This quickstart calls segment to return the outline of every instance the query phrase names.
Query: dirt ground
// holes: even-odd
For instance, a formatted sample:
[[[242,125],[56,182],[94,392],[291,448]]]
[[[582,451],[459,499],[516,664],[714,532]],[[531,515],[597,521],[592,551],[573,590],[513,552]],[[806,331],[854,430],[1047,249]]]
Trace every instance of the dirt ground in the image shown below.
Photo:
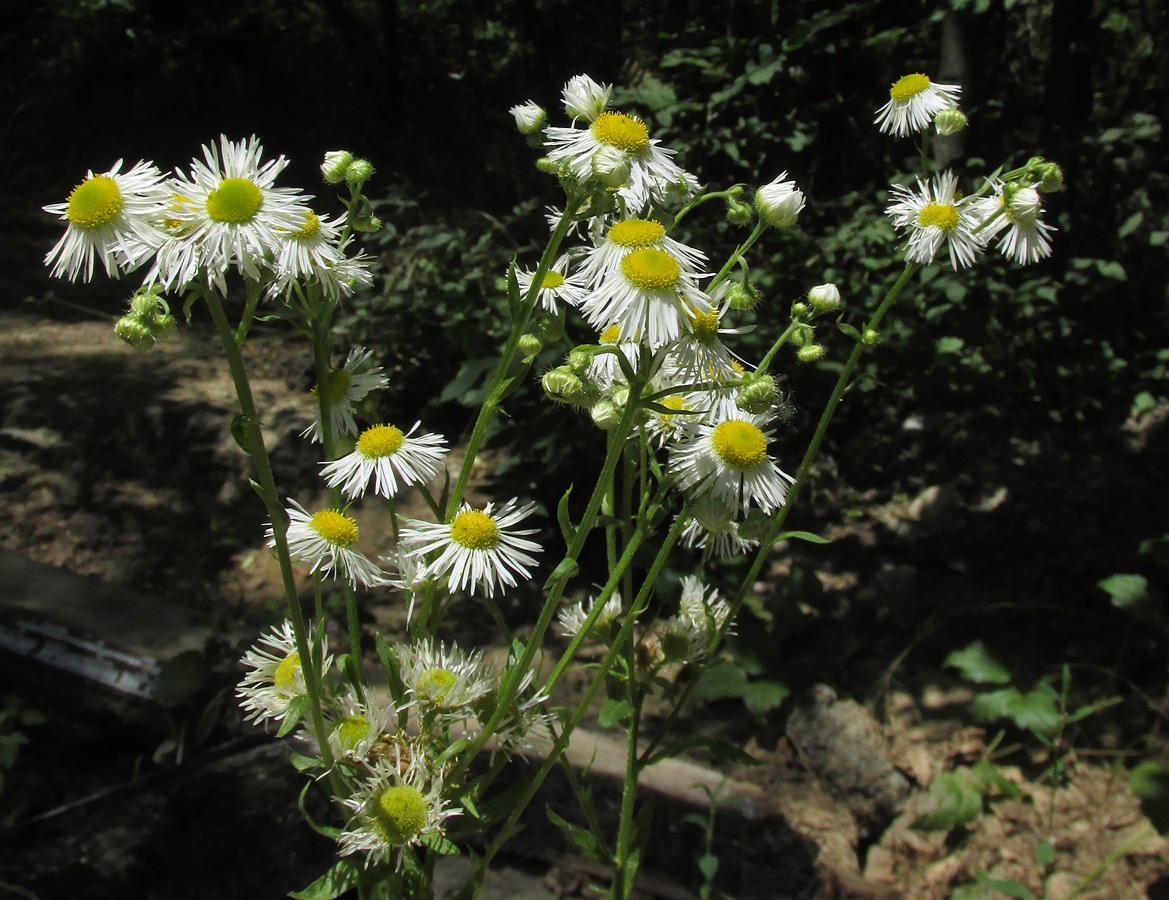
[[[1034,850],[1047,837],[1056,845],[1043,897],[1118,900],[1169,899],[1169,842],[1153,833],[1127,786],[1123,765],[1156,750],[1169,713],[1164,695],[1146,696],[1135,683],[1145,652],[1139,633],[1088,641],[1104,627],[1074,605],[1047,629],[1059,652],[1134,689],[1084,733],[1057,784],[1043,774],[1049,760],[1038,747],[997,745],[992,752],[1019,795],[992,791],[980,816],[967,828],[930,832],[911,827],[931,802],[926,788],[939,773],[986,757],[996,734],[971,723],[972,691],[925,650],[965,629],[961,601],[972,593],[1007,610],[1001,626],[1025,645],[1036,620],[1003,585],[1032,594],[1040,611],[1058,589],[1052,573],[1086,564],[1066,547],[1051,566],[1032,564],[1065,514],[1042,487],[1063,465],[1077,470],[1086,498],[1116,452],[1144,466],[1154,449],[1138,427],[1090,458],[1028,468],[1044,449],[1042,438],[1019,438],[1015,481],[970,448],[963,478],[919,467],[914,476],[864,491],[851,488],[840,454],[830,447],[816,476],[807,521],[833,544],[781,553],[756,593],[765,601],[787,595],[793,611],[766,633],[787,638],[793,701],[762,718],[727,700],[699,706],[683,725],[744,742],[764,764],[727,772],[753,790],[753,810],[719,813],[720,889],[739,897],[979,899],[975,873],[1019,880],[1039,896],[1045,877]],[[48,709],[49,722],[35,728],[1,799],[15,815],[0,865],[0,894],[48,900],[85,888],[88,897],[276,896],[303,885],[329,864],[331,848],[300,822],[295,803],[299,780],[267,740],[221,728],[239,654],[264,624],[278,618],[281,594],[276,569],[263,543],[263,512],[247,486],[247,460],[229,435],[235,399],[211,335],[195,328],[143,355],[119,343],[109,322],[0,314],[0,548],[189,611],[209,633],[210,682],[199,703],[216,711],[209,723],[188,710],[149,713],[108,699],[86,700],[6,666],[4,688]],[[249,345],[248,361],[279,485],[305,503],[312,502],[316,461],[311,446],[295,437],[309,422],[310,355],[297,341],[262,331]],[[596,896],[597,873],[543,828],[543,840],[521,842],[490,889],[511,898]],[[702,878],[691,868],[701,840],[663,827],[663,838],[678,845],[649,860],[642,893],[667,898],[696,896]],[[931,428],[977,435],[981,412],[917,430],[894,426],[866,437],[869,461],[921,455]],[[382,593],[363,596],[363,622],[371,633],[401,634],[405,612],[394,597]],[[364,551],[387,553],[392,543],[385,510],[366,509],[359,517]],[[786,855],[791,883],[766,882],[769,852]],[[921,597],[940,595],[953,605],[922,614]],[[490,621],[474,613],[462,625],[468,638]],[[810,751],[817,730],[828,735],[828,757]],[[805,731],[784,727],[788,709],[800,710]],[[1141,491],[1112,480],[1111,494]],[[836,693],[814,686],[831,679]]]

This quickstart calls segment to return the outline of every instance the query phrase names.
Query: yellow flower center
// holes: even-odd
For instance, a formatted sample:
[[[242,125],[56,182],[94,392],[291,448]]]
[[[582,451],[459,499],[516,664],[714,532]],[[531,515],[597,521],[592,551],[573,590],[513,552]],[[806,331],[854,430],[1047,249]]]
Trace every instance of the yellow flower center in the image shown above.
[[[692,320],[692,328],[695,338],[701,343],[707,345],[714,345],[718,339],[719,315],[717,310],[713,310],[709,313],[694,313]]]
[[[318,215],[310,210],[305,214],[304,223],[299,229],[290,230],[288,234],[289,238],[296,240],[307,240],[316,236],[320,230],[320,221]]]
[[[615,223],[608,232],[608,239],[621,246],[633,249],[649,246],[661,240],[665,234],[665,227],[660,223],[652,220],[636,219],[632,219]]]
[[[95,229],[109,224],[123,208],[122,196],[114,179],[105,175],[97,175],[89,178],[74,188],[68,198],[66,217],[72,225],[84,229]]]
[[[766,455],[766,440],[760,429],[748,422],[737,420],[731,420],[716,426],[711,435],[711,444],[716,453],[728,467],[739,469],[749,468],[763,461]]]
[[[238,224],[249,222],[259,210],[262,202],[261,190],[252,181],[242,178],[229,178],[220,182],[219,186],[208,194],[206,202],[207,214],[215,221]]]
[[[648,291],[664,291],[672,289],[677,285],[680,275],[680,268],[677,261],[668,253],[651,247],[634,251],[624,256],[621,262],[621,268],[627,279],[637,288]]]
[[[368,720],[362,716],[352,715],[343,717],[334,729],[334,734],[342,747],[354,747],[369,734],[371,726]]]
[[[348,548],[355,544],[358,538],[358,527],[355,520],[335,509],[326,509],[314,514],[309,523],[310,527],[318,533],[325,541],[334,546]]]
[[[602,332],[599,338],[599,344],[613,345],[617,343],[620,333],[620,325],[615,323]]]
[[[436,703],[441,703],[446,697],[457,682],[458,678],[453,672],[442,668],[432,668],[423,673],[417,684],[417,690],[427,698]]]
[[[891,86],[890,95],[893,100],[899,102],[904,102],[929,88],[931,81],[925,74],[916,73],[904,76]]]
[[[300,658],[298,652],[293,652],[279,663],[274,674],[274,686],[283,690],[297,690],[296,678],[300,670]]]
[[[484,550],[494,548],[498,541],[499,532],[495,520],[488,514],[480,510],[465,510],[457,515],[450,525],[450,537],[456,543],[471,550]]]
[[[375,425],[365,430],[359,438],[356,444],[356,449],[360,454],[368,459],[374,459],[391,456],[400,449],[404,441],[403,433],[393,425]]]
[[[545,290],[559,288],[565,283],[565,279],[560,273],[553,271],[549,271],[544,276],[541,288]]]
[[[331,406],[335,406],[343,401],[348,391],[351,381],[351,377],[348,371],[344,369],[330,371],[327,377],[328,385],[328,398]],[[314,400],[318,400],[318,389],[315,385],[311,390]]]
[[[425,825],[426,815],[426,803],[421,793],[415,788],[405,785],[396,785],[388,788],[379,796],[374,813],[375,823],[383,833],[388,843],[395,845],[403,845],[409,842],[419,834]]]
[[[942,204],[931,202],[920,211],[918,218],[919,225],[923,227],[937,226],[948,232],[952,231],[957,225],[959,221],[959,215],[956,207],[951,204]]]
[[[599,142],[611,145],[632,154],[640,153],[649,147],[648,131],[644,123],[637,117],[614,111],[605,111],[600,114],[591,126],[593,135]]]

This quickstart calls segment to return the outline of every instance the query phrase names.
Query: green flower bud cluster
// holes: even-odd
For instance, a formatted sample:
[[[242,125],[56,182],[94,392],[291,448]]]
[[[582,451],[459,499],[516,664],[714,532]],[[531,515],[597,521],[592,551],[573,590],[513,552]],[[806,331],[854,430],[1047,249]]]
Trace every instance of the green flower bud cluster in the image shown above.
[[[760,298],[747,281],[733,283],[727,288],[725,299],[730,309],[737,312],[743,312],[752,310],[759,304]]]
[[[167,304],[161,297],[162,288],[159,284],[140,288],[132,296],[130,303],[130,311],[115,324],[115,332],[119,338],[137,350],[148,350],[174,330],[176,324]]]
[[[552,400],[590,409],[600,398],[596,387],[583,379],[569,365],[563,365],[547,371],[542,378],[542,386],[547,396]]]
[[[776,386],[773,377],[764,373],[755,372],[744,375],[742,382],[736,393],[736,404],[740,410],[753,414],[762,414],[768,412],[775,403],[777,396]]]
[[[1045,193],[1054,193],[1062,189],[1063,179],[1062,170],[1058,164],[1048,161],[1041,157],[1031,157],[1024,168],[1027,175],[1032,181],[1038,179],[1038,191]]]

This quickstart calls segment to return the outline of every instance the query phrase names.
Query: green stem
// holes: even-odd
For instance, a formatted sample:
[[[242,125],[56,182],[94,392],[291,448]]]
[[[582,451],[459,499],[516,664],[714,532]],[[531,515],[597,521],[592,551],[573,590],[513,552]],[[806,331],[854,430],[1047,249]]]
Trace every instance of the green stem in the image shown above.
[[[261,496],[268,510],[275,548],[298,652],[300,660],[312,660],[287,542],[288,516],[279,500],[269,459],[264,444],[259,416],[255,406],[241,353],[219,300],[213,291],[206,289],[203,293],[225,353],[249,440],[247,448],[257,471]],[[341,797],[347,794],[333,771],[333,760],[321,709],[320,675],[311,664],[301,666],[309,701],[308,705],[314,733],[317,739],[323,765],[329,769],[335,792]]]
[[[749,237],[737,248],[706,288],[708,294],[724,280],[745,253],[758,239],[769,226],[764,221],[759,221]]]
[[[530,289],[523,301],[491,381],[487,396],[480,408],[466,451],[458,479],[448,501],[445,520],[449,521],[458,509],[466,490],[474,460],[485,438],[489,424],[501,400],[501,389],[514,362],[519,342],[535,305],[546,274],[551,268],[560,245],[574,222],[575,212],[583,198],[568,196],[565,208],[533,275]]]
[[[765,373],[777,352],[780,348],[790,337],[801,322],[793,320],[785,330],[776,340],[768,352],[759,363],[756,367],[756,371],[760,373]]]

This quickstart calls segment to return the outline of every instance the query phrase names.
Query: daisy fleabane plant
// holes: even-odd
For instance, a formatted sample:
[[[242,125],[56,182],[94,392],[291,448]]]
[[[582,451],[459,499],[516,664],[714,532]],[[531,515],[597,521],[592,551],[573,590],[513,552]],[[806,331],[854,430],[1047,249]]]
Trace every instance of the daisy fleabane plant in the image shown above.
[[[448,452],[444,437],[428,433],[415,436],[421,423],[417,421],[407,433],[390,424],[378,424],[365,429],[358,438],[352,452],[337,460],[323,464],[322,474],[329,486],[339,488],[348,499],[361,498],[372,483],[377,495],[392,499],[403,488],[427,484],[437,475]]]
[[[237,689],[241,707],[245,712],[245,719],[260,722],[283,719],[293,700],[306,694],[306,688],[301,660],[292,626],[288,620],[259,639],[258,644],[246,653],[241,662],[247,670]],[[327,671],[332,663],[332,657],[325,651],[322,660],[322,671]]]
[[[899,137],[922,132],[928,128],[936,115],[942,111],[955,106],[961,92],[960,85],[935,83],[925,74],[915,73],[901,77],[890,87],[890,100],[877,111],[875,122],[882,133],[891,133]]]
[[[386,387],[388,379],[383,370],[375,361],[373,351],[362,347],[354,347],[349,352],[341,368],[330,371],[327,377],[327,385],[331,427],[334,437],[357,435],[358,429],[354,413],[357,404],[373,391]],[[301,433],[316,442],[322,441],[322,434],[319,403],[314,403],[315,421]],[[314,401],[318,399],[319,385],[313,387],[311,391]]]
[[[311,514],[293,499],[286,511],[290,521],[287,533],[288,546],[292,558],[310,564],[312,572],[326,574],[336,573],[352,586],[372,587],[383,583],[385,576],[377,565],[353,548],[359,536],[358,524],[354,518],[336,509],[324,509]],[[270,525],[267,532],[269,546],[276,546],[273,529]]]
[[[67,224],[65,233],[45,257],[44,264],[51,267],[51,276],[88,282],[92,279],[95,260],[99,260],[108,275],[114,277],[138,267],[152,257],[165,238],[162,228],[163,207],[168,194],[163,185],[163,177],[154,164],[141,161],[122,173],[122,160],[118,160],[109,171],[95,175],[91,170],[84,180],[73,189],[65,202],[46,206],[44,210],[57,216]]]

